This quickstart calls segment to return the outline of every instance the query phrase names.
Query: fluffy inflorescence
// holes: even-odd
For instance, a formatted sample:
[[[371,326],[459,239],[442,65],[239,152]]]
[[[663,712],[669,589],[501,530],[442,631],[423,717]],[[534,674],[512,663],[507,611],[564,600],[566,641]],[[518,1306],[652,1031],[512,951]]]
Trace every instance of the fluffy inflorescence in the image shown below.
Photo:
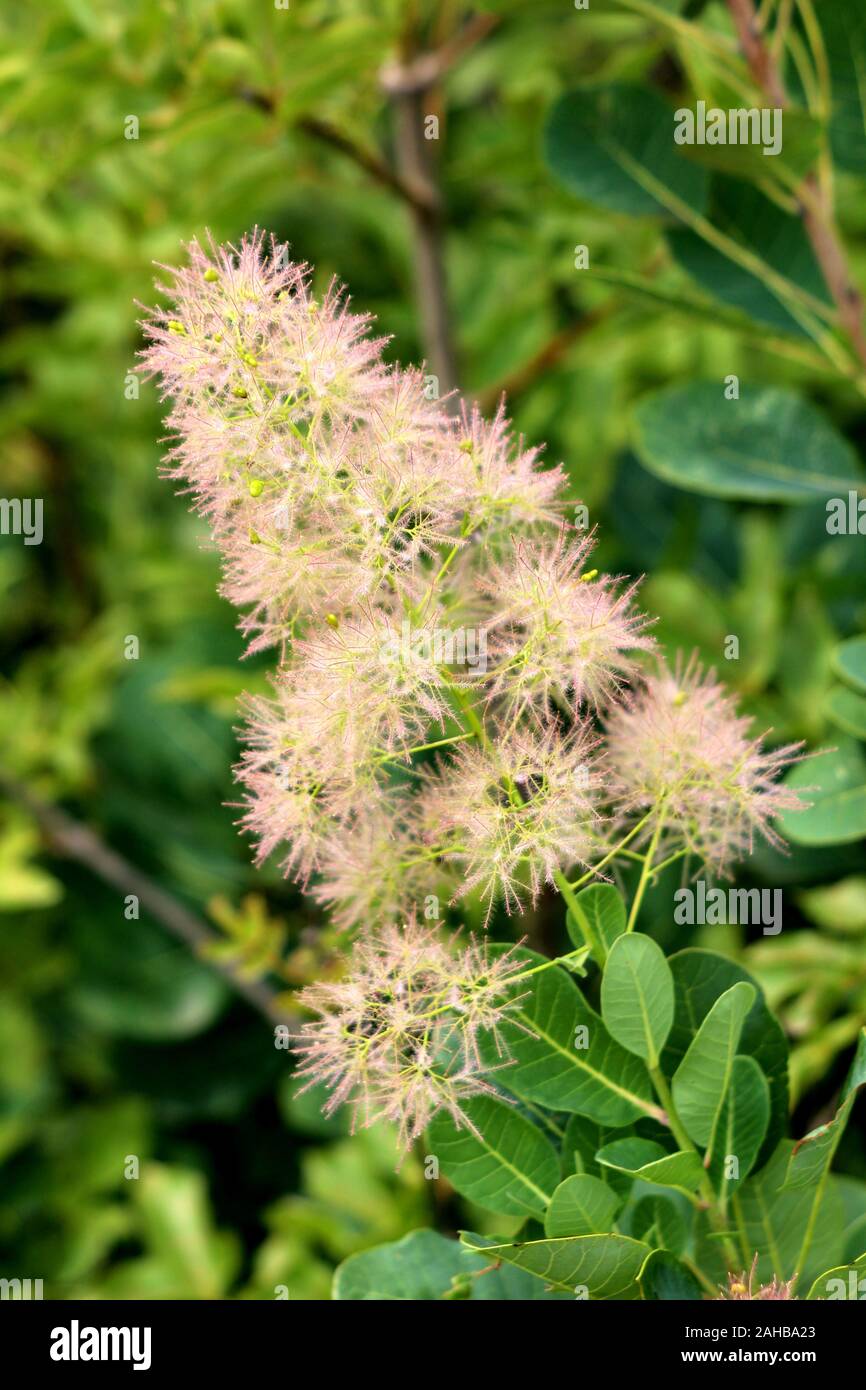
[[[396,929],[423,904],[474,894],[488,920],[497,902],[514,912],[576,868],[584,875],[612,857],[613,835],[632,832],[633,842],[688,850],[721,872],[750,847],[756,831],[774,840],[771,818],[800,802],[775,781],[794,749],[764,750],[714,680],[695,667],[656,665],[649,622],[636,606],[636,585],[599,572],[593,563],[595,535],[565,523],[565,475],[512,435],[501,407],[491,422],[464,405],[456,414],[436,398],[435,378],[387,365],[368,318],[354,314],[338,286],[314,295],[310,274],[257,232],[238,248],[190,245],[188,263],[162,289],[171,307],[149,313],[143,371],[160,379],[173,441],[165,466],[207,521],[222,558],[224,595],[238,607],[250,650],[277,648],[273,696],[246,701],[245,749],[237,773],[244,790],[243,825],[255,838],[259,859],[278,853],[285,871],[326,908],[337,926],[361,935],[381,923],[346,984],[317,986],[306,1001],[322,1015],[305,1037],[307,1073],[332,1085],[338,1101],[354,1091],[364,1117],[390,1114],[409,1137],[442,1105],[458,1116],[460,1099],[485,1088],[474,1039],[477,1026],[496,1019],[495,969],[475,953],[473,969],[492,986],[468,985],[470,958],[449,956],[432,935]],[[427,1016],[447,988],[460,1006]],[[414,978],[412,998],[396,987],[400,970]]]
[[[350,973],[341,981],[316,983],[302,991],[298,1000],[317,1017],[305,1024],[296,1047],[301,1056],[299,1071],[307,1086],[322,1084],[329,1089],[326,1114],[345,1102],[352,1104],[355,1124],[365,1127],[382,1118],[395,1122],[405,1147],[426,1128],[432,1116],[445,1109],[459,1125],[470,1125],[464,1103],[475,1096],[495,1093],[488,1077],[500,1063],[482,1058],[477,1041],[482,1030],[496,1040],[498,1026],[519,994],[508,988],[521,964],[509,953],[491,956],[484,944],[473,942],[458,952],[446,946],[434,930],[411,923],[402,928],[387,925],[356,944]]]
[[[766,751],[759,739],[749,738],[750,719],[737,715],[730,697],[713,677],[693,661],[671,673],[661,662],[625,702],[611,711],[606,722],[611,791],[623,820],[650,814],[643,831],[645,840],[661,830],[662,841],[689,849],[698,859],[724,875],[734,862],[752,851],[756,832],[778,846],[782,844],[770,821],[781,812],[802,806],[797,794],[777,781],[778,774],[799,752],[794,745]]]
[[[511,435],[502,408],[489,423],[475,408],[449,413],[420,372],[385,365],[383,345],[334,284],[317,298],[308,272],[257,233],[235,249],[191,244],[188,263],[164,290],[172,305],[149,315],[144,370],[160,378],[174,440],[165,469],[190,492],[222,552],[225,595],[240,608],[251,651],[271,644],[280,650],[274,696],[248,701],[244,756],[237,772],[245,791],[244,826],[257,840],[259,858],[280,852],[284,869],[329,907],[339,925],[356,929],[374,915],[399,922],[426,894],[479,892],[488,915],[498,900],[510,911],[535,898],[558,872],[593,865],[609,844],[605,829],[633,816],[664,817],[666,834],[722,870],[795,799],[773,780],[793,750],[763,751],[720,688],[695,668],[640,676],[638,661],[654,647],[647,620],[635,605],[635,588],[591,566],[595,537],[563,522],[564,476]],[[606,722],[609,769],[592,733],[599,715]]]

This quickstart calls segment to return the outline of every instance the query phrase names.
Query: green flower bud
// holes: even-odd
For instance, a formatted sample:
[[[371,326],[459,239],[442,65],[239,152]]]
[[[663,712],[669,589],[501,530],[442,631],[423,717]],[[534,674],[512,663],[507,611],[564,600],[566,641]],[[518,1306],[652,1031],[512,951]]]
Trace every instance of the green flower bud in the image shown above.
[[[249,484],[249,492],[252,497],[260,497],[264,489],[264,481],[255,477]]]
[[[219,281],[219,274],[214,268],[210,267],[204,273],[204,280],[209,283],[213,283]]]
[[[186,335],[186,328],[179,320],[170,320],[167,325],[169,332],[177,335],[184,336]]]

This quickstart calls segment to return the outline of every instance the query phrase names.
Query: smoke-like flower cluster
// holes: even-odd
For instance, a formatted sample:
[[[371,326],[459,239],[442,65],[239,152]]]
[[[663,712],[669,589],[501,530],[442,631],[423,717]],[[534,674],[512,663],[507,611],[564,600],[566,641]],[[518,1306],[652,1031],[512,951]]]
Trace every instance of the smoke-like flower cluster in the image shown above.
[[[355,926],[363,910],[400,920],[425,890],[456,897],[477,886],[489,910],[500,899],[511,909],[537,894],[557,870],[591,862],[603,789],[600,773],[581,783],[575,774],[585,765],[585,718],[606,705],[636,673],[635,657],[651,645],[633,590],[588,567],[595,539],[563,523],[564,475],[512,436],[502,408],[491,422],[465,406],[456,416],[430,394],[420,373],[387,366],[366,318],[353,314],[338,287],[314,296],[309,273],[256,233],[237,249],[191,245],[188,263],[163,290],[172,305],[149,316],[144,366],[174,403],[167,421],[175,439],[166,465],[207,519],[223,560],[223,594],[239,607],[251,650],[275,644],[281,652],[273,699],[248,702],[246,749],[238,772],[246,793],[243,824],[257,839],[260,858],[279,849],[285,869],[333,909],[336,920]],[[432,744],[440,748],[435,778],[416,765]]]
[[[751,847],[756,831],[775,841],[771,818],[800,801],[775,781],[796,750],[765,751],[716,682],[694,665],[645,669],[655,645],[632,584],[598,572],[594,535],[564,522],[565,476],[511,433],[502,406],[490,423],[473,407],[454,411],[435,397],[435,378],[385,364],[384,345],[335,284],[314,294],[311,273],[257,233],[235,248],[191,245],[188,262],[163,290],[171,306],[148,315],[144,372],[160,378],[173,442],[165,467],[206,519],[222,558],[224,595],[239,608],[250,649],[277,648],[273,695],[246,701],[245,750],[237,772],[245,795],[242,824],[256,839],[260,859],[278,852],[284,869],[358,941],[355,972],[341,984],[316,986],[306,999],[322,1016],[305,1037],[306,1073],[333,1086],[334,1104],[355,1093],[363,1120],[387,1114],[411,1137],[441,1105],[458,1116],[460,1099],[486,1089],[474,1035],[498,1017],[502,973],[473,947],[457,966],[432,933],[396,929],[422,905],[474,895],[488,919],[498,903],[513,912],[576,869],[590,875],[614,858],[613,832],[634,830],[632,847],[677,845],[722,871]]]
[[[521,964],[510,952],[493,956],[483,944],[474,941],[456,953],[444,944],[435,930],[411,922],[401,928],[391,925],[372,932],[356,944],[349,974],[339,981],[315,983],[300,992],[299,1002],[317,1016],[304,1025],[296,1048],[302,1057],[299,1072],[307,1086],[322,1084],[331,1091],[324,1110],[328,1114],[346,1101],[353,1106],[355,1126],[367,1127],[383,1117],[396,1123],[404,1148],[419,1135],[438,1111],[445,1109],[459,1126],[471,1125],[463,1103],[474,1096],[495,1093],[488,1079],[492,1069],[482,1061],[478,1046],[479,1031],[489,1031],[496,1039],[498,1025],[518,996],[507,990]]]
[[[644,839],[660,827],[667,842],[683,846],[721,873],[727,872],[732,862],[752,851],[756,832],[778,846],[782,843],[771,823],[773,816],[802,804],[796,793],[777,781],[778,773],[799,753],[797,744],[766,751],[759,739],[749,738],[750,718],[737,716],[733,702],[711,673],[706,673],[692,660],[671,672],[661,663],[624,703],[611,710],[606,727],[611,791],[623,820],[651,812]]]

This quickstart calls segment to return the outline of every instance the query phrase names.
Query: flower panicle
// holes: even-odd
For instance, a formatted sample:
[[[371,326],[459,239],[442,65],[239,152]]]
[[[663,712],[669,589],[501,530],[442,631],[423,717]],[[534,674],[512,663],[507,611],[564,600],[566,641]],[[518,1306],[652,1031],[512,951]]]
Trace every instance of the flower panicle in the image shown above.
[[[349,972],[340,980],[315,983],[302,991],[298,1002],[316,1016],[303,1027],[296,1045],[304,1087],[323,1085],[331,1092],[325,1106],[328,1114],[346,1101],[352,1105],[354,1126],[366,1127],[383,1118],[397,1124],[401,1146],[407,1149],[438,1112],[445,1110],[459,1127],[472,1125],[464,1104],[476,1096],[496,1093],[490,1078],[506,1059],[485,1061],[478,1041],[482,1029],[496,1032],[514,1002],[508,991],[509,979],[521,968],[511,951],[495,955],[475,940],[459,951],[445,945],[437,931],[410,920],[402,927],[389,925],[373,930],[356,944]]]

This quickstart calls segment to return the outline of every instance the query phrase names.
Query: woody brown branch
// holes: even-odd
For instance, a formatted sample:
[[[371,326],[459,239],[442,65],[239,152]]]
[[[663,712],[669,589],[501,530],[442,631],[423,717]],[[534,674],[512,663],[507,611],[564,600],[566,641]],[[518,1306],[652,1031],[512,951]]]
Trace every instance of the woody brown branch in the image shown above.
[[[275,995],[265,983],[241,976],[228,964],[213,958],[211,951],[221,940],[203,922],[152,880],[106,844],[89,828],[56,807],[47,803],[13,778],[0,773],[0,791],[34,818],[42,833],[49,851],[79,863],[125,896],[133,895],[151,916],[188,947],[194,955],[223,977],[230,986],[271,1023],[288,1024],[292,1022],[278,1007]]]

